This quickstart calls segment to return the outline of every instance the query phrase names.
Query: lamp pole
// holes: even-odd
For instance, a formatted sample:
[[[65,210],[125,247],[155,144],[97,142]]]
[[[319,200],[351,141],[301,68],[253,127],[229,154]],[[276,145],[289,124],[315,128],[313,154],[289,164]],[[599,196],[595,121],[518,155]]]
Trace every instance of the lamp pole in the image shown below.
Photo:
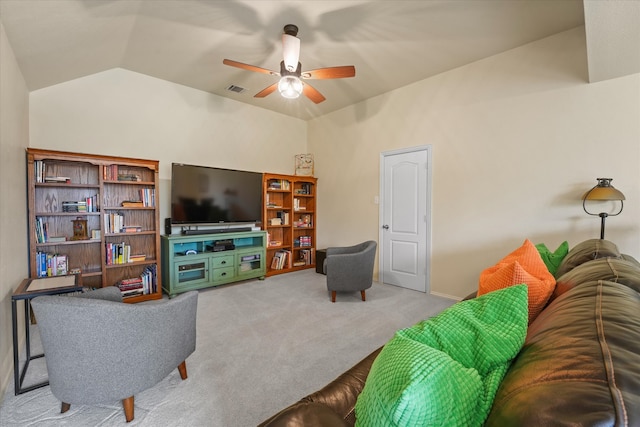
[[[604,212],[599,213],[599,215],[601,218],[601,228],[600,239],[604,239],[605,227],[605,221],[608,216],[608,213]]]

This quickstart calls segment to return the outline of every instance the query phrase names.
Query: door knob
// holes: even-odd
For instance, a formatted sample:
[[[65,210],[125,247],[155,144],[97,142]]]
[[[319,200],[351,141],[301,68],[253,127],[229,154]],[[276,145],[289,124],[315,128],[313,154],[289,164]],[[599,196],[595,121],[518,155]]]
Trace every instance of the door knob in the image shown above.
[[[389,228],[389,225],[386,224],[381,227],[386,230],[390,229]]]

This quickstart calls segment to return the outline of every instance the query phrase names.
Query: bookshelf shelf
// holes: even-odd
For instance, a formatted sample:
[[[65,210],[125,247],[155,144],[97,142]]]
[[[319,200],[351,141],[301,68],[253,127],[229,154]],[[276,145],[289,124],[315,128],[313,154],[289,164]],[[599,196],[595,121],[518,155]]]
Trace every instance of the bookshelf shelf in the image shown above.
[[[55,258],[58,268],[55,274],[81,274],[84,286],[93,288],[115,285],[126,279],[141,278],[141,289],[139,295],[124,298],[127,303],[162,298],[160,262],[160,232],[158,204],[158,161],[27,148],[29,245],[30,277],[34,278],[55,273],[45,266]],[[117,213],[121,218],[121,226],[135,225],[143,229],[139,232],[106,233],[109,213]],[[122,246],[123,256],[144,255],[145,260],[112,265],[108,264],[109,247]],[[122,207],[121,202],[143,200],[146,206]],[[65,237],[66,241],[46,242],[50,236]],[[116,180],[112,178],[121,175],[127,180]]]
[[[263,210],[262,227],[267,233],[269,242],[277,241],[278,245],[267,244],[266,258],[267,276],[315,267],[315,248],[316,234],[315,230],[316,216],[315,212],[316,204],[317,179],[313,177],[265,173],[263,177]]]

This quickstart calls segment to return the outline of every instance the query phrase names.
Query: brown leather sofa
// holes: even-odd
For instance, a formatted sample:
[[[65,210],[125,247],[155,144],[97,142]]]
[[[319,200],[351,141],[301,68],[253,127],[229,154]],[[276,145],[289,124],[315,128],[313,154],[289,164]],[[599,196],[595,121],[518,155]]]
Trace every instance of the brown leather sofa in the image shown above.
[[[502,382],[485,425],[494,427],[517,426],[640,426],[640,263],[631,256],[621,254],[615,244],[607,240],[593,239],[581,243],[571,249],[558,268],[556,289],[548,305],[530,325],[525,343]],[[363,389],[370,367],[381,349],[378,349],[319,391],[307,396],[264,421],[260,427],[289,426],[354,426],[356,419],[354,409],[358,395]]]

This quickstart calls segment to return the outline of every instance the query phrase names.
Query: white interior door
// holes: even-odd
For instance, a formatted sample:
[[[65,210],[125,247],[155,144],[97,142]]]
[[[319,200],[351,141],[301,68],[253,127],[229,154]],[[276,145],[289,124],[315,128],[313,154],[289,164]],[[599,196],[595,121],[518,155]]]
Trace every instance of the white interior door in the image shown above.
[[[404,150],[382,153],[381,164],[381,229],[380,234],[381,282],[424,292],[428,291],[428,244],[429,220],[428,203],[430,199],[428,180],[430,160],[430,145]]]

